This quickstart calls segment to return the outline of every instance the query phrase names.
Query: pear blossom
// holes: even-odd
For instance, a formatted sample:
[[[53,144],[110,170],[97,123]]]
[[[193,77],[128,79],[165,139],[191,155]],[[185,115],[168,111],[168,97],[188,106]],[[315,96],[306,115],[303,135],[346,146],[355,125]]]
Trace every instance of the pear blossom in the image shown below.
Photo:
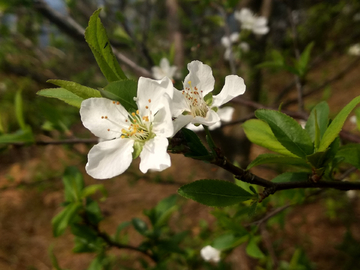
[[[349,190],[347,191],[346,192],[346,196],[347,196],[349,200],[354,200],[357,196],[357,192],[354,190]]]
[[[158,81],[141,77],[138,82],[137,97],[135,99],[138,109],[133,112],[129,112],[117,101],[113,101],[106,98],[90,98],[83,101],[80,110],[81,119],[84,126],[100,139],[98,144],[92,147],[88,155],[88,161],[86,165],[86,170],[89,175],[97,179],[104,179],[111,178],[123,173],[130,165],[134,157],[140,156],[140,171],[145,173],[149,170],[161,171],[167,168],[171,165],[170,157],[167,151],[168,142],[167,138],[173,134],[173,127],[171,113],[169,105],[169,100],[172,96],[173,90],[173,86],[171,81],[168,77]]]
[[[221,39],[221,43],[225,48],[226,49],[224,54],[224,58],[229,61],[231,49],[232,45],[238,41],[239,39],[239,35],[241,35],[237,32],[233,32],[229,37],[227,36],[223,36]]]
[[[250,9],[246,8],[243,8],[239,11],[235,11],[234,16],[241,24],[241,28],[244,29],[252,31],[255,34],[260,35],[264,35],[268,33],[269,29],[267,25],[267,20],[265,17],[261,16],[255,16]]]
[[[246,87],[242,78],[236,75],[228,75],[225,79],[225,84],[219,94],[212,97],[209,96],[214,88],[215,81],[210,66],[196,60],[191,62],[187,66],[189,73],[185,78],[183,85],[184,87],[182,91],[174,89],[173,98],[171,104],[171,109],[174,120],[174,135],[183,127],[190,123],[211,126],[218,123],[221,119],[217,111],[219,107],[237,96],[242,95],[245,91]],[[206,100],[203,98],[208,97]]]
[[[202,248],[200,252],[202,257],[205,261],[218,262],[220,261],[220,250],[216,249],[209,245],[208,245],[203,248]]]
[[[170,66],[170,64],[167,58],[162,58],[159,66],[152,67],[152,74],[154,78],[158,80],[163,78],[166,77],[167,77],[172,80],[177,70],[177,67],[175,66]]]
[[[213,130],[220,127],[222,122],[229,122],[232,120],[232,116],[234,111],[234,108],[232,107],[226,106],[228,107],[219,108],[217,112],[220,118],[221,122],[220,122],[220,121],[210,126],[209,125],[209,130]],[[190,124],[187,125],[186,128],[196,132],[204,130],[203,126],[201,125],[195,126],[195,125],[190,123]]]
[[[360,56],[360,43],[356,43],[358,44],[355,44],[349,47],[348,52],[350,55],[359,56]]]
[[[246,42],[241,42],[239,46],[241,50],[245,53],[249,52],[250,50],[250,45]]]

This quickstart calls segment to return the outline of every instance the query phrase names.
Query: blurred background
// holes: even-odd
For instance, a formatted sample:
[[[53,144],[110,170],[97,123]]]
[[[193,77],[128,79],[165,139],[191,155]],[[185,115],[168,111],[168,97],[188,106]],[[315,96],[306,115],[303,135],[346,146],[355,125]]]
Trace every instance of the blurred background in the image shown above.
[[[220,0],[214,1],[173,0],[0,0],[0,270],[53,269],[50,248],[57,258],[62,269],[87,269],[95,254],[72,253],[73,237],[69,232],[59,238],[53,238],[50,220],[60,211],[63,198],[62,176],[66,167],[75,166],[83,173],[86,184],[104,184],[109,193],[106,201],[99,204],[105,219],[100,226],[103,230],[114,232],[118,224],[136,217],[143,217],[143,210],[153,207],[162,199],[176,192],[181,185],[202,178],[232,179],[215,166],[172,154],[172,167],[161,173],[141,174],[136,160],[127,172],[111,180],[99,181],[87,176],[84,169],[88,151],[98,140],[81,125],[78,109],[60,101],[35,95],[38,90],[56,87],[46,82],[50,79],[70,80],[93,88],[103,88],[107,83],[100,71],[83,35],[89,19],[95,9],[102,8],[100,16],[121,66],[128,77],[137,80],[139,76],[153,77],[152,68],[159,65],[162,58],[167,58],[172,66],[178,67],[174,77],[175,87],[181,90],[183,81],[188,72],[185,65],[193,60],[199,60],[211,66],[216,82],[214,91],[221,91],[226,75],[236,74],[244,78],[247,86],[246,94],[230,104],[236,109],[231,122],[214,131],[216,141],[228,157],[244,166],[265,150],[251,144],[244,135],[240,123],[253,116],[254,110],[263,106],[276,109],[281,105],[299,120],[306,120],[306,114],[317,103],[325,99],[329,104],[332,117],[352,99],[360,94],[360,2],[355,0],[290,1],[282,0]],[[297,255],[300,268],[282,268],[287,269],[360,269],[360,205],[359,194],[328,190],[315,197],[295,201],[290,196],[266,201],[259,210],[259,216],[276,207],[296,203],[270,220],[259,244],[263,252],[268,257],[271,251],[277,259],[289,262]],[[178,198],[179,209],[171,216],[170,227],[175,231],[187,231],[190,237],[183,244],[199,251],[215,232],[218,225],[212,209],[189,200]],[[248,255],[241,245],[226,256],[225,264],[221,266],[210,264],[194,266],[176,264],[170,269],[272,269]],[[304,93],[304,104],[298,104],[296,89],[300,79],[283,67],[292,64],[311,42],[315,43],[311,52],[309,71],[301,80]],[[267,19],[268,34],[260,35],[243,29],[233,13],[247,7],[254,13]],[[138,259],[139,254],[129,251],[111,250],[114,262],[112,269],[143,269]],[[345,128],[349,141],[359,142],[359,129],[355,120],[346,122]],[[258,167],[253,173],[270,180],[281,171],[281,167]],[[136,245],[141,241],[135,231],[128,230],[128,242]],[[239,31],[241,38],[226,44],[222,40]],[[350,181],[359,179],[359,172],[349,174]],[[267,243],[271,241],[273,248],[269,251]],[[230,57],[224,54],[231,47]]]

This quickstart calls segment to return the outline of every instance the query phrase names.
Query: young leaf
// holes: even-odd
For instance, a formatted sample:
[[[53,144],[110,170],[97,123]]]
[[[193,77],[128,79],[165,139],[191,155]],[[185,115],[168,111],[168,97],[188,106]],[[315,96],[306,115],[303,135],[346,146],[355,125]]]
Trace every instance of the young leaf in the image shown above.
[[[24,120],[23,109],[23,100],[21,94],[21,90],[20,90],[16,92],[15,99],[15,107],[16,117],[19,125],[22,130],[24,130],[26,129],[26,125]]]
[[[37,92],[36,94],[42,96],[52,98],[56,98],[61,100],[65,102],[70,105],[80,108],[81,107],[81,103],[84,99],[63,88],[50,88],[48,89],[44,89]]]
[[[190,152],[186,153],[185,154],[186,157],[189,157],[202,159],[210,156],[208,151],[202,143],[198,136],[192,131],[188,129],[184,128],[182,130],[181,128],[181,133],[186,141],[190,149]]]
[[[120,103],[126,110],[131,111],[137,110],[137,106],[135,100],[134,102],[134,97],[138,96],[137,95],[137,82],[133,80],[123,80],[121,81],[117,81],[109,83],[103,90],[100,90],[101,94],[105,97],[114,100],[119,101]]]
[[[124,221],[126,222],[123,222],[119,225],[118,226],[116,230],[116,232],[114,236],[114,240],[117,242],[120,242],[120,235],[121,231],[127,227],[132,223],[128,221]]]
[[[271,182],[278,183],[287,182],[302,181],[306,182],[309,176],[309,173],[303,172],[286,172],[284,173],[279,175],[271,180]]]
[[[360,96],[359,96],[355,98],[341,110],[328,127],[325,132],[322,139],[321,140],[320,145],[318,150],[319,152],[323,151],[333,142],[340,132],[344,124],[346,119],[350,113],[360,102]]]
[[[291,152],[299,157],[304,158],[308,155],[313,154],[313,145],[311,139],[308,134],[294,119],[287,115],[278,111],[261,109],[255,112],[256,117],[266,122],[270,127],[274,135],[281,144]]]
[[[316,131],[316,126],[318,126],[319,132],[320,133],[318,136],[321,140],[327,128],[329,120],[328,121],[329,113],[329,108],[328,104],[324,101],[318,104],[313,108],[307,121],[305,126],[305,130],[307,131],[311,138],[314,143],[317,136]]]
[[[308,66],[311,52],[314,45],[314,42],[312,42],[308,44],[302,53],[297,63],[297,70],[300,77],[300,78],[304,78],[308,70]]]
[[[77,213],[82,207],[81,203],[79,202],[75,202],[77,203],[71,203],[52,219],[52,220],[53,233],[54,237],[57,237],[64,233],[65,230],[77,214]]]
[[[253,167],[263,164],[267,164],[271,163],[288,165],[292,165],[305,167],[310,168],[310,167],[303,159],[296,157],[290,157],[282,155],[268,153],[266,154],[262,154],[258,156],[248,165],[247,170],[251,169]]]
[[[359,169],[360,169],[360,144],[348,144],[341,147],[340,148],[336,155],[336,158],[343,158],[343,162],[350,164],[354,166]]]
[[[65,201],[68,202],[76,202],[81,200],[82,198],[82,194],[84,187],[84,183],[82,175],[76,167],[67,167],[64,173],[63,179],[62,180],[64,185]]]
[[[81,198],[85,198],[96,193],[98,191],[100,191],[102,194],[104,199],[105,198],[107,197],[107,191],[102,184],[94,184],[96,185],[91,185],[84,188],[81,193]]]
[[[219,250],[224,250],[232,248],[237,246],[242,242],[247,241],[245,240],[242,234],[239,238],[239,235],[235,235],[234,233],[228,233],[218,237],[213,241],[212,246],[213,247]]]
[[[34,139],[32,131],[30,127],[28,125],[25,130],[19,130],[14,133],[0,135],[0,144],[8,144],[20,142],[23,143],[30,143],[34,142]]]
[[[57,80],[51,79],[46,82],[51,83],[67,90],[80,97],[81,98],[86,99],[94,97],[101,97],[101,95],[99,91],[95,89],[81,85],[77,83],[69,81],[61,80]]]
[[[295,155],[286,149],[275,137],[271,129],[268,124],[260,120],[256,119],[251,119],[242,124],[242,126],[246,135],[251,142],[266,148],[270,150],[287,156],[291,156],[295,157]]]
[[[200,203],[208,206],[221,207],[227,206],[239,203],[250,199],[254,197],[254,196],[233,183],[227,181],[208,179],[199,180],[183,186],[179,188],[178,193],[182,196],[186,198],[191,199]]]
[[[256,241],[254,237],[250,237],[250,239],[247,245],[246,249],[246,253],[250,256],[257,259],[261,259],[265,257],[265,256],[261,250],[259,248],[256,243]]]
[[[113,52],[106,33],[105,29],[100,20],[99,15],[101,9],[97,9],[90,18],[88,26],[85,31],[85,38],[103,74],[109,82],[120,80],[127,79],[118,62]]]
[[[134,227],[140,234],[145,235],[148,230],[148,227],[146,223],[142,220],[138,218],[133,218],[132,221],[132,223]]]

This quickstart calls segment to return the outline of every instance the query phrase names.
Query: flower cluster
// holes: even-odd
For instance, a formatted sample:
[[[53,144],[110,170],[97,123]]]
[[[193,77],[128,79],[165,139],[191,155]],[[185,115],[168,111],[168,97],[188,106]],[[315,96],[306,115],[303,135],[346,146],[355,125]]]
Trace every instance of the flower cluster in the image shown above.
[[[221,92],[217,95],[212,97],[215,81],[210,67],[199,61],[194,61],[188,64],[189,73],[184,80],[184,88],[180,91],[174,88],[171,80],[167,76],[160,80],[154,80],[141,77],[138,83],[137,95],[135,99],[138,110],[129,112],[117,101],[113,101],[106,98],[92,98],[82,101],[80,112],[83,125],[95,135],[100,138],[100,142],[91,149],[88,155],[88,162],[86,166],[87,173],[96,179],[104,179],[116,176],[124,172],[130,165],[134,158],[140,157],[140,169],[144,174],[149,170],[162,171],[171,165],[170,157],[167,152],[168,138],[172,137],[182,128],[191,123],[197,125],[201,124],[211,127],[219,126],[222,118],[220,111],[227,111],[227,119],[232,108],[218,108],[222,105],[245,92],[245,85],[243,79],[235,75],[230,75],[225,78],[225,84]]]
[[[269,29],[267,25],[267,20],[265,17],[259,16],[255,16],[250,9],[244,8],[239,11],[236,11],[234,14],[235,19],[237,19],[241,24],[241,28],[244,30],[249,30],[253,32],[254,34],[259,35],[264,35],[268,33]]]

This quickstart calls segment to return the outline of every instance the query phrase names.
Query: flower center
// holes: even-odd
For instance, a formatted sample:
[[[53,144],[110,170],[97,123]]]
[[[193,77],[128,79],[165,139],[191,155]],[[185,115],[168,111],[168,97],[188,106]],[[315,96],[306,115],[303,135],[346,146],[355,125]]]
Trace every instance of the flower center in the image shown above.
[[[185,97],[185,99],[190,109],[190,112],[193,117],[197,116],[206,117],[206,115],[209,109],[203,97],[202,96],[202,92],[204,91],[199,91],[197,87],[193,87],[190,80],[189,82],[188,80],[188,86],[184,85],[184,90],[182,90],[182,93]]]
[[[130,114],[124,115],[121,110],[118,110],[120,114],[127,118],[125,121],[126,124],[120,124],[114,120],[110,119],[106,116],[101,116],[101,118],[107,120],[111,122],[120,128],[120,131],[112,129],[107,129],[107,131],[111,131],[118,134],[116,137],[129,138],[139,142],[144,142],[156,136],[152,131],[152,124],[150,121],[149,116],[142,116],[139,114],[139,110]],[[120,105],[120,102],[114,101],[113,100],[113,104]],[[149,115],[151,112],[149,109]],[[148,106],[145,108],[148,109]]]

